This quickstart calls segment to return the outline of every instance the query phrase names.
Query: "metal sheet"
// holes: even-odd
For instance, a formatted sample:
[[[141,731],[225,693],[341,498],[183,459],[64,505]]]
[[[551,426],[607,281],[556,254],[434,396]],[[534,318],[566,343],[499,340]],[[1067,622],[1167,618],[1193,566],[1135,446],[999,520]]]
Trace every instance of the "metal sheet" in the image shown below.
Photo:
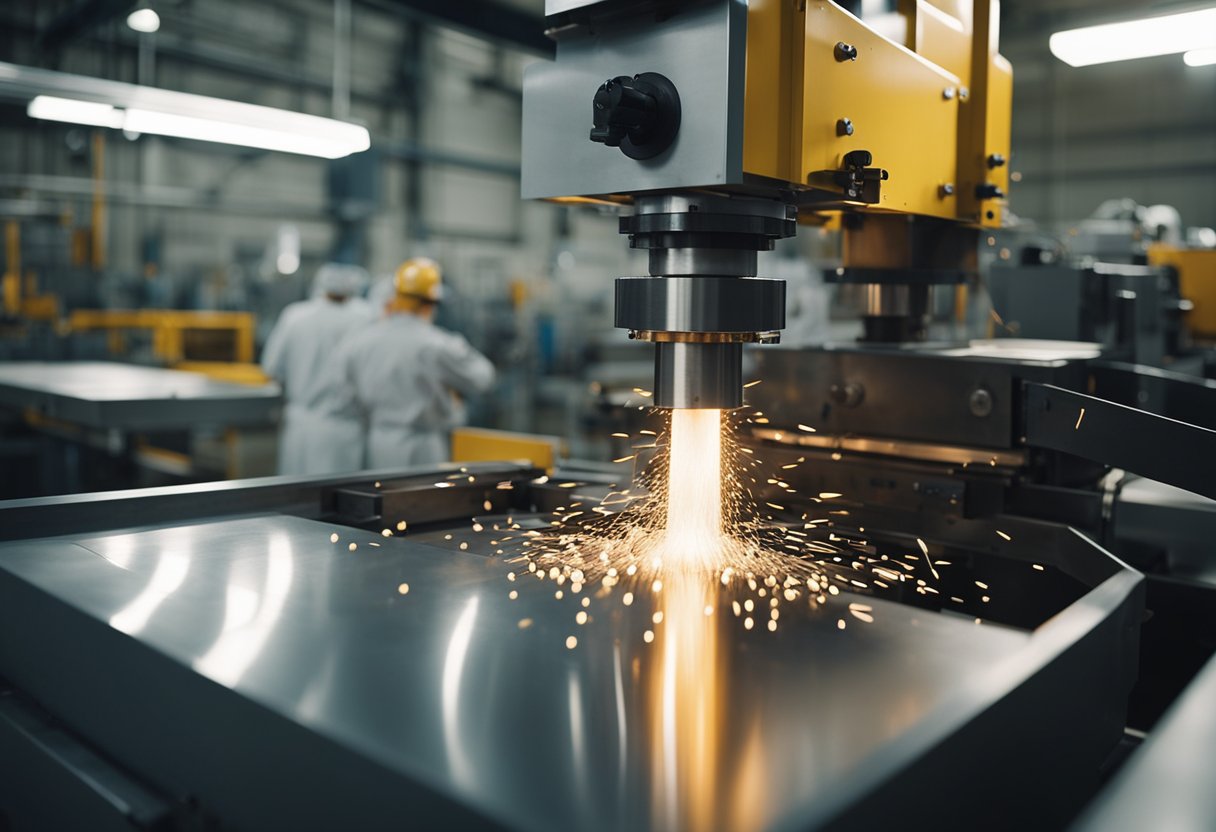
[[[100,430],[138,430],[183,429],[210,425],[223,426],[271,423],[281,402],[277,386],[256,387],[219,382],[200,374],[108,362],[4,362],[0,364],[0,405],[33,410],[45,417]]]
[[[114,534],[16,542],[0,545],[0,671],[117,760],[172,794],[189,794],[237,828],[395,828],[403,821],[457,825],[479,819],[518,829],[805,828],[826,824],[869,795],[865,817],[944,817],[972,798],[939,806],[931,793],[915,803],[901,794],[926,780],[953,791],[965,784],[941,773],[944,746],[968,736],[963,772],[985,768],[989,784],[1037,743],[1040,726],[1061,764],[1077,766],[1075,739],[1093,735],[1098,719],[1079,720],[1066,743],[1053,720],[1077,716],[1070,695],[1011,733],[997,709],[1015,701],[1039,714],[1043,693],[1019,693],[1041,671],[1076,696],[1114,670],[1105,651],[1106,671],[1058,658],[1070,644],[1093,640],[1136,583],[1131,575],[1111,577],[1081,603],[1031,634],[871,599],[875,621],[836,630],[850,596],[833,597],[826,610],[788,608],[777,633],[743,631],[720,599],[700,655],[680,670],[669,645],[690,644],[672,633],[672,587],[663,588],[669,619],[656,627],[644,598],[626,609],[616,596],[594,597],[586,626],[576,625],[574,595],[558,602],[549,581],[507,582],[502,561],[298,518],[272,515]],[[691,707],[708,707],[705,735],[676,741],[669,722]],[[977,780],[963,788],[984,801],[991,797]],[[660,631],[654,645],[641,639],[647,626]],[[904,776],[919,759],[918,778]],[[1075,705],[1090,714],[1092,699]]]
[[[1216,791],[1212,787],[1212,774],[1216,758],[1216,658],[1204,668],[1140,749],[1136,751],[1083,818],[1072,828],[1074,832],[1138,832],[1142,830],[1216,830]]]

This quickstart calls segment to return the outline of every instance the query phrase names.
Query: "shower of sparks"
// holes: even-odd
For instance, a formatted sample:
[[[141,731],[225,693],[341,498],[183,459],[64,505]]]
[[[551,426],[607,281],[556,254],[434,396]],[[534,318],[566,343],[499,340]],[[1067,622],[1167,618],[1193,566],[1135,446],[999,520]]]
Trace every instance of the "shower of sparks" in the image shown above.
[[[570,617],[582,625],[582,611],[615,595],[625,607],[641,604],[654,613],[643,636],[648,643],[665,627],[691,627],[684,618],[706,620],[720,604],[735,611],[734,621],[745,630],[776,632],[782,606],[804,604],[813,611],[832,605],[843,590],[864,595],[906,587],[922,596],[937,595],[938,572],[923,541],[919,541],[929,573],[922,578],[912,557],[880,555],[860,533],[834,529],[833,520],[849,515],[842,508],[811,517],[815,504],[845,497],[837,492],[815,492],[802,498],[784,478],[764,473],[769,467],[734,439],[740,427],[761,421],[760,413],[746,408],[724,414],[715,410],[673,410],[664,431],[640,431],[638,436],[614,434],[615,439],[633,439],[632,450],[655,449],[642,458],[636,483],[609,492],[597,504],[563,506],[526,528],[515,518],[483,522],[510,568],[509,582],[529,578],[557,583],[552,597],[559,602],[576,601]],[[850,610],[856,621],[873,621],[872,607]],[[803,458],[773,469],[781,475],[807,461]],[[777,503],[769,498],[775,490],[791,498]]]

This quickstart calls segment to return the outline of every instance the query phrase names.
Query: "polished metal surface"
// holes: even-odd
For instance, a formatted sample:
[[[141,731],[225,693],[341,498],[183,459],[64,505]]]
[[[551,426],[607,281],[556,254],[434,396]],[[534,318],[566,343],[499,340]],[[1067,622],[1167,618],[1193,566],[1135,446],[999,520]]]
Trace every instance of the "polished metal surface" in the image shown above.
[[[623,277],[616,280],[615,326],[627,329],[672,332],[761,332],[785,328],[785,281],[770,279],[702,276],[698,277]]]
[[[649,271],[651,275],[668,277],[675,276],[711,275],[735,277],[754,277],[757,272],[757,251],[744,249],[674,248],[651,248],[649,252]]]
[[[786,203],[778,199],[727,196],[719,194],[690,192],[677,192],[661,194],[638,196],[634,202],[634,214],[678,214],[689,213],[727,215],[742,217],[761,217],[785,221],[789,215],[789,209]]]
[[[418,782],[510,827],[531,829],[806,828],[829,816],[858,786],[889,766],[900,740],[947,730],[976,706],[974,696],[992,685],[991,670],[1014,660],[1032,639],[1027,633],[869,599],[875,621],[867,624],[847,615],[848,593],[818,611],[790,606],[777,633],[743,631],[724,594],[682,599],[673,585],[626,608],[618,596],[593,594],[588,624],[576,625],[577,596],[555,600],[551,581],[506,581],[507,565],[481,556],[296,518],[263,516],[178,527],[0,545],[0,571],[53,595],[103,625],[130,635],[125,648],[150,647],[167,660],[412,782]],[[191,742],[225,729],[170,699],[138,697],[148,712],[126,713],[119,724],[85,730],[119,737],[163,716],[178,726],[171,736],[142,739],[121,756],[183,788],[194,787],[208,756],[191,753]],[[668,666],[687,625],[705,629],[690,679]],[[675,740],[668,732],[675,707],[688,719],[702,707],[707,733]],[[52,692],[49,708],[88,709],[75,691]],[[332,793],[292,793],[297,806],[344,799],[337,782]],[[255,754],[261,741],[257,734],[231,739],[242,754]],[[116,682],[133,691],[160,684],[147,677]],[[86,663],[77,661],[78,690],[90,689]],[[663,625],[650,623],[654,606],[667,609]],[[250,798],[275,799],[253,781]],[[653,645],[641,638],[647,627],[658,633]],[[455,533],[483,548],[475,533]],[[207,806],[215,795],[191,791]]]
[[[811,433],[796,427],[781,429],[753,426],[751,433],[757,438],[792,446],[821,448],[954,464],[1017,467],[1025,464],[1027,456],[1026,451],[963,447],[902,440],[894,440],[871,437],[845,436]]]
[[[210,425],[225,426],[269,423],[275,418],[281,400],[277,385],[258,387],[215,381],[201,374],[109,362],[1,362],[0,367],[0,405],[34,412],[43,417],[101,430],[180,429]]]
[[[654,190],[721,186],[742,181],[743,105],[747,7],[736,0],[715,0],[711,2],[666,7],[660,21],[652,14],[624,15],[610,25],[561,31],[555,61],[536,61],[526,68],[524,78],[521,192],[524,198],[607,195]],[[593,95],[606,78],[654,71],[673,81],[682,103],[681,125],[673,146],[653,159],[639,162],[589,139]]]
[[[707,344],[660,342],[655,344],[655,378],[654,401],[656,406],[665,408],[732,409],[742,405],[742,345],[737,343]]]
[[[1216,791],[1213,787],[1213,772],[1216,767],[1216,660],[1211,659],[1097,799],[1094,805],[1072,828],[1072,832],[1138,832],[1152,830],[1186,832],[1216,829]]]
[[[863,314],[873,316],[906,316],[926,314],[930,287],[926,286],[913,286],[906,284],[864,284],[864,301]]]

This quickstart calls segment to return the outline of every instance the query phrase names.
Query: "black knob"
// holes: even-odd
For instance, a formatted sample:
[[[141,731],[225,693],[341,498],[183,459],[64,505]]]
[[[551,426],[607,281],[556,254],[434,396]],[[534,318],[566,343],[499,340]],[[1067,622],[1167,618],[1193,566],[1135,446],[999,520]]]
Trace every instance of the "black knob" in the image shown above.
[[[593,126],[588,137],[592,141],[619,148],[628,156],[635,159],[652,158],[672,145],[679,128],[681,114],[679,97],[675,87],[667,78],[656,73],[643,73],[632,77],[620,76],[606,81],[598,89],[593,100]]]
[[[618,147],[631,131],[641,136],[653,126],[657,104],[655,97],[634,86],[634,79],[624,76],[606,81],[598,90],[593,101],[593,126],[589,139],[614,147]]]
[[[1003,166],[1006,164],[1006,159],[1001,153],[992,153],[987,158],[987,163],[989,168],[995,168]]]
[[[1005,195],[998,185],[991,183],[984,183],[976,186],[976,197],[980,200],[984,200],[998,198],[1003,198]]]

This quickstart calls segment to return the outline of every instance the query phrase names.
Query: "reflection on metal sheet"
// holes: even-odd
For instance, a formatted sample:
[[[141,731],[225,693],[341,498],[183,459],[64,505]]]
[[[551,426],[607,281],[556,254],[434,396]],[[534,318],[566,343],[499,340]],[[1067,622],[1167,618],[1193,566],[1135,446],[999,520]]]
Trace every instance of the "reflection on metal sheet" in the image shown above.
[[[230,687],[238,682],[261,654],[280,617],[292,583],[293,575],[293,556],[289,538],[281,533],[271,534],[267,547],[265,580],[262,593],[233,582],[228,585],[223,625],[219,636],[210,649],[192,665],[195,669]]]
[[[468,744],[461,736],[461,710],[460,703],[461,683],[478,609],[479,595],[473,595],[466,603],[452,631],[443,665],[441,706],[444,743],[451,775],[456,782],[467,788],[473,788],[476,784],[476,773],[467,754]]]
[[[182,585],[190,568],[191,550],[188,536],[176,547],[163,550],[147,585],[132,601],[110,617],[109,622],[111,626],[130,635],[134,635],[142,631],[161,604]]]

